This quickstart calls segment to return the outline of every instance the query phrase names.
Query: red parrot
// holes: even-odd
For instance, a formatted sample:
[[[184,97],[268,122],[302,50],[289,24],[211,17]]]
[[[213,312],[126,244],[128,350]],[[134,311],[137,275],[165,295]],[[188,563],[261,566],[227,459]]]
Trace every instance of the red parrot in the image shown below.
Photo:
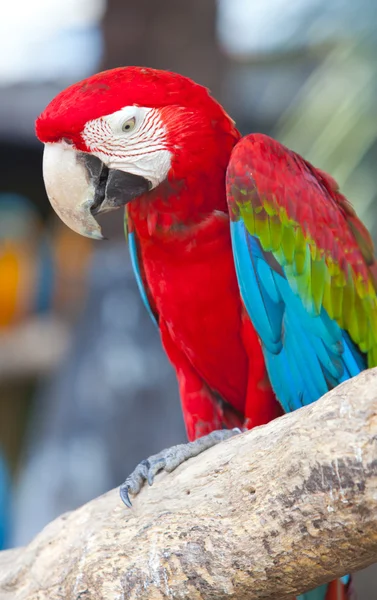
[[[234,433],[234,428],[251,428],[318,399],[323,393],[369,366],[377,365],[377,268],[370,236],[338,189],[334,180],[276,141],[262,134],[252,134],[242,138],[231,119],[205,88],[180,75],[147,68],[129,67],[102,72],[63,90],[42,113],[35,124],[38,137],[45,144],[43,168],[46,190],[53,207],[67,225],[82,235],[101,239],[101,230],[95,218],[97,214],[125,206],[129,245],[135,274],[144,303],[159,328],[163,345],[176,371],[187,435],[193,443],[167,450],[141,463],[122,487],[122,498],[130,505],[128,492],[137,493],[145,480],[151,483],[155,473],[164,468],[171,471],[182,461]],[[299,597],[307,600],[347,598],[348,578]]]

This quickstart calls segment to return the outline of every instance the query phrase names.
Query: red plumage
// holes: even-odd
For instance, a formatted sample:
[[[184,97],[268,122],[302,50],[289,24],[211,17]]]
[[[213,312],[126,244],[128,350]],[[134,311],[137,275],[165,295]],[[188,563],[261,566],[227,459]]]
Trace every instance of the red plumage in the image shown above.
[[[177,373],[185,422],[190,440],[221,427],[250,427],[265,423],[282,413],[267,378],[260,342],[242,306],[233,262],[225,186],[225,175],[231,153],[240,136],[231,119],[205,88],[180,75],[144,68],[128,67],[97,74],[64,90],[50,104],[36,122],[37,136],[45,143],[67,138],[80,150],[88,150],[81,134],[87,122],[115,111],[129,104],[160,108],[160,114],[167,127],[172,163],[167,182],[128,205],[128,217],[138,239],[141,267],[148,296],[153,307],[158,314],[163,344]]]
[[[158,192],[152,202],[148,197],[148,218],[144,215],[143,206],[144,198],[132,203],[127,209],[138,238],[140,256],[146,287],[150,294],[152,305],[158,314],[163,343],[168,355],[176,370],[179,383],[183,411],[189,440],[221,427],[248,427],[263,424],[282,413],[267,378],[260,342],[242,306],[234,266],[230,236],[228,215],[216,207],[215,198],[222,210],[225,200],[224,179],[212,182],[208,173],[206,183],[214,194],[210,202],[204,197],[202,205],[204,211],[206,201],[216,213],[209,212],[201,223],[193,222],[188,213],[184,222],[182,211],[179,226],[174,212],[174,225],[165,224],[169,211],[161,212],[158,207],[163,205],[164,199]],[[168,205],[176,204],[184,207],[196,190],[184,184]],[[152,228],[148,227],[150,213],[158,216]]]

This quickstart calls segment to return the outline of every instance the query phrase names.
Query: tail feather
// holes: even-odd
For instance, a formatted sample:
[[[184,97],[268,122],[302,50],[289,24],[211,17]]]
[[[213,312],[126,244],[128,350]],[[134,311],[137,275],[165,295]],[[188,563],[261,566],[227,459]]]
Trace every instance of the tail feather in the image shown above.
[[[326,585],[321,586],[297,597],[297,600],[357,600],[356,596],[353,590],[351,578],[348,576],[341,579],[333,581]]]
[[[325,600],[357,600],[356,596],[353,591],[351,577],[347,577],[338,580],[332,581],[328,586],[328,590],[326,595]]]
[[[297,597],[297,600],[335,600],[335,598],[327,598],[327,591],[328,585],[326,584],[308,592]]]

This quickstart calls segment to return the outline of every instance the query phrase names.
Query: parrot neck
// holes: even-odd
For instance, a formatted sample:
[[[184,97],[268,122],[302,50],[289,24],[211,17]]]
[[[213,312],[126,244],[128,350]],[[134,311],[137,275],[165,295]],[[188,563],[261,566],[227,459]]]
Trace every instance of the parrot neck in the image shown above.
[[[225,180],[226,170],[232,148],[230,148],[226,156],[223,156],[221,161],[206,165],[206,169],[179,180],[165,181],[153,191],[138,198],[128,205],[128,214],[140,240],[154,240],[162,239],[166,241],[175,239],[192,238],[196,231],[215,215],[221,213],[223,217],[228,215],[228,210],[225,187]]]

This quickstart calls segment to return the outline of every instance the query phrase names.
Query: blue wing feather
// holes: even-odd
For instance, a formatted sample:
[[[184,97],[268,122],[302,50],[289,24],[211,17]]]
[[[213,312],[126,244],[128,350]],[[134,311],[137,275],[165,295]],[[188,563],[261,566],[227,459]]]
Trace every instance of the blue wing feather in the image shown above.
[[[362,371],[367,366],[364,357],[350,339],[347,333],[338,326],[335,320],[331,319],[323,308],[319,315],[312,314],[291,287],[282,268],[274,269],[273,257],[263,251],[257,238],[249,234],[242,219],[231,222],[231,232],[234,258],[241,295],[247,311],[262,342],[268,373],[275,392],[285,411],[289,412],[315,401],[334,386]]]
[[[251,289],[255,292],[252,299],[253,305],[253,313],[252,320],[255,328],[267,348],[272,352],[277,352],[281,349],[282,345],[280,332],[284,310],[283,305],[273,300],[275,290],[270,291],[270,295],[258,276],[255,262],[262,256],[252,236],[245,237],[246,230],[242,221],[231,222],[233,252],[241,295],[250,316],[248,304]],[[252,251],[248,246],[247,241],[249,240]],[[262,336],[263,331],[265,334],[263,340]],[[268,283],[266,278],[266,284],[268,288]]]
[[[150,305],[141,275],[138,254],[135,233],[133,232],[128,232],[127,236],[132,266],[138,287],[142,300],[147,310],[147,311],[155,325],[158,326],[158,324],[155,316]]]

